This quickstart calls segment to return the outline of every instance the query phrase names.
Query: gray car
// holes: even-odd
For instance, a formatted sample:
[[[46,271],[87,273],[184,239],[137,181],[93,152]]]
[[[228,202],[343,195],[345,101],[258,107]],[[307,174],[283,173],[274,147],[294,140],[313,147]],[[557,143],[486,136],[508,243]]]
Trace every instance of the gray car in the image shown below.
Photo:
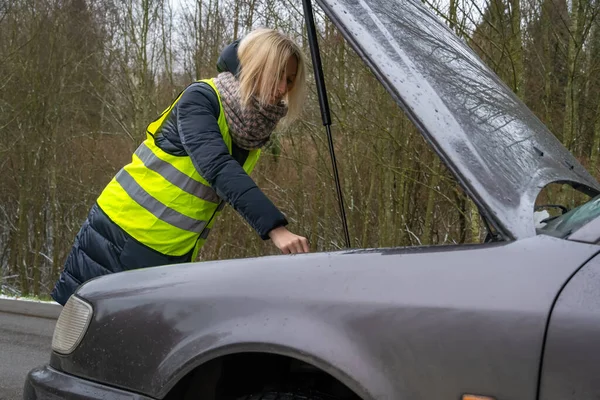
[[[423,134],[478,207],[489,228],[489,240],[476,245],[354,250],[165,266],[110,275],[86,283],[70,298],[57,323],[49,365],[31,370],[25,384],[24,399],[395,399],[471,399],[476,398],[565,400],[600,399],[600,196],[600,185],[480,59],[417,0],[318,0],[320,6]],[[591,197],[587,203],[536,227],[533,216],[535,201],[541,190],[551,183],[567,183]]]

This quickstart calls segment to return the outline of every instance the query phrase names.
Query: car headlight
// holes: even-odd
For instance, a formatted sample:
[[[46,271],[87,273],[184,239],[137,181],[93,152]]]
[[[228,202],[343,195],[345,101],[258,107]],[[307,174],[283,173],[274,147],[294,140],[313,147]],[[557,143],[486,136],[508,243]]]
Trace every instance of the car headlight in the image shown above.
[[[92,306],[76,296],[71,296],[65,305],[57,321],[54,332],[52,342],[52,350],[60,354],[68,354],[74,351],[82,339],[89,325],[93,313]]]

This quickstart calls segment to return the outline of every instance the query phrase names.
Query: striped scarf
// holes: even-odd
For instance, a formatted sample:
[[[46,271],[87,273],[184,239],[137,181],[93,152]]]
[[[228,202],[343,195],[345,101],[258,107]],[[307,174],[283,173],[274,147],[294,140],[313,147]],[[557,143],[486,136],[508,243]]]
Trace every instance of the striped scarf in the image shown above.
[[[287,107],[283,102],[273,105],[261,106],[256,98],[252,97],[250,106],[242,108],[240,102],[239,81],[229,72],[223,72],[213,79],[215,85],[218,89],[230,133],[234,142],[237,146],[247,150],[254,150],[262,147],[268,143],[271,135],[277,124],[287,113]]]

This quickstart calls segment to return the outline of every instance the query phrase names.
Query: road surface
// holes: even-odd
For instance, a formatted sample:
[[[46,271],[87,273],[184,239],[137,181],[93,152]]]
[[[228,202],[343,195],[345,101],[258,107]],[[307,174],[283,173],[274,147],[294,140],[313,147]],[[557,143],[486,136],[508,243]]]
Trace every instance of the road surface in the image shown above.
[[[50,357],[52,336],[56,320],[0,312],[0,400],[21,400],[24,381],[27,374],[34,367],[47,363]]]

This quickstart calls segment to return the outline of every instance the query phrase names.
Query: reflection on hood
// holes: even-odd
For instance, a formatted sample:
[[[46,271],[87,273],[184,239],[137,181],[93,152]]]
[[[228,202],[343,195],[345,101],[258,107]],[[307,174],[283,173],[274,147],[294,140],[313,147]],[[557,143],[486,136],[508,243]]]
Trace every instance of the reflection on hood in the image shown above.
[[[600,193],[600,185],[596,180],[525,105],[476,54],[419,0],[316,0],[342,34],[397,102],[416,123],[421,132],[462,185],[484,216],[506,240],[524,238],[536,235],[532,214],[539,191],[550,183],[567,182],[591,196]]]

